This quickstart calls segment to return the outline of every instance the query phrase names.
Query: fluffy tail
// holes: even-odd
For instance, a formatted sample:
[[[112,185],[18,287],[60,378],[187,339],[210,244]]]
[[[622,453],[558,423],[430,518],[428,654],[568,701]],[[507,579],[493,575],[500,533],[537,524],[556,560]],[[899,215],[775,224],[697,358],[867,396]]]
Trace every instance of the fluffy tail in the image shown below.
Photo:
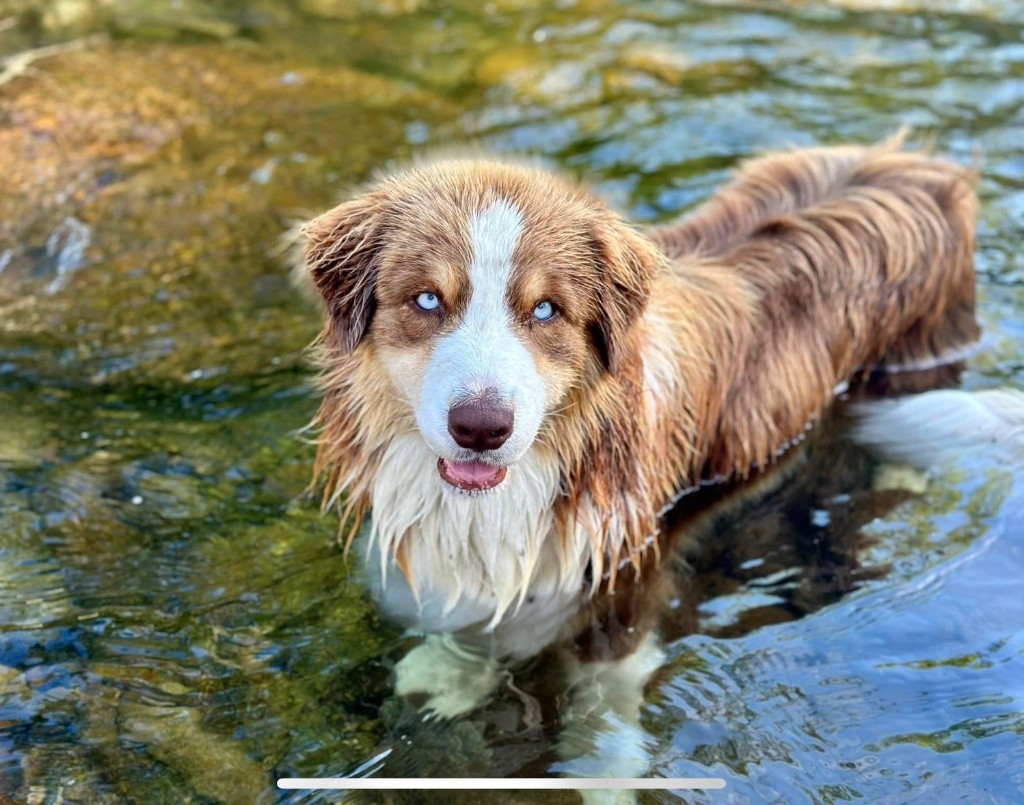
[[[924,469],[968,453],[984,453],[1019,469],[1024,462],[1024,391],[1006,388],[973,392],[958,390],[940,390],[895,400],[881,400],[859,404],[854,410],[857,421],[853,431],[854,439],[874,449],[887,458]]]
[[[871,179],[864,172],[877,158],[900,151],[907,134],[907,129],[901,129],[896,135],[872,147],[850,146],[803,149],[773,153],[742,163],[734,181],[690,214],[649,234],[670,259],[691,255],[718,257],[734,249],[773,220],[811,208]]]

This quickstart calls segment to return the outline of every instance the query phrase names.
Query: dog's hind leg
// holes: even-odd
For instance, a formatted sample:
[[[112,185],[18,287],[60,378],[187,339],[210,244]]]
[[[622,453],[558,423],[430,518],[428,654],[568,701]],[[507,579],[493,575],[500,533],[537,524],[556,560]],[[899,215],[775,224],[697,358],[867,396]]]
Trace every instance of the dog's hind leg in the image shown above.
[[[943,259],[929,274],[920,276],[919,284],[925,287],[932,302],[906,323],[902,333],[881,359],[881,368],[891,371],[926,369],[963,359],[977,344],[981,332],[975,316],[976,282],[973,259],[977,203],[968,171],[937,162],[901,165],[887,178],[886,165],[865,167],[865,181],[872,181],[874,172],[900,190],[906,199],[926,199],[931,203],[916,202],[921,215],[933,215],[941,236],[936,245]],[[906,286],[899,291],[909,297],[917,294]]]

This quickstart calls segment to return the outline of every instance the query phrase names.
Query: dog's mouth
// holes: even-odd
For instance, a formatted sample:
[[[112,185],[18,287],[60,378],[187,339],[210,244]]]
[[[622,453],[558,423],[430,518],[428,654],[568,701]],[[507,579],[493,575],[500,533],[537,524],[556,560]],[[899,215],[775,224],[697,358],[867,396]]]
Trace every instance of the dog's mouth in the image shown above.
[[[507,472],[507,467],[497,466],[480,461],[454,462],[449,462],[439,457],[437,464],[438,472],[444,481],[460,490],[470,492],[489,490],[497,486],[505,479]]]

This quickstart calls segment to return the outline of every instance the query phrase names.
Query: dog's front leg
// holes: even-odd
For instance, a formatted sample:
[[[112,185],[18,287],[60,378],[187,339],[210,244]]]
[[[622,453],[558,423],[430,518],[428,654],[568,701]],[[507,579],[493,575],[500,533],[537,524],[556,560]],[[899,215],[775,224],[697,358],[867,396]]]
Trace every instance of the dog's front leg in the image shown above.
[[[411,700],[419,709],[432,712],[442,718],[454,718],[469,713],[486,703],[496,689],[501,678],[501,665],[487,650],[465,645],[450,634],[429,634],[422,643],[410,651],[396,666],[395,693]]]
[[[613,661],[583,663],[574,658],[569,661],[570,682],[568,705],[563,715],[558,751],[563,760],[555,769],[568,776],[586,777],[638,778],[647,774],[651,760],[652,738],[641,728],[640,719],[645,687],[654,672],[664,661],[665,655],[656,637],[650,632],[633,654]],[[622,803],[635,801],[635,791],[627,790],[581,790],[585,803]]]

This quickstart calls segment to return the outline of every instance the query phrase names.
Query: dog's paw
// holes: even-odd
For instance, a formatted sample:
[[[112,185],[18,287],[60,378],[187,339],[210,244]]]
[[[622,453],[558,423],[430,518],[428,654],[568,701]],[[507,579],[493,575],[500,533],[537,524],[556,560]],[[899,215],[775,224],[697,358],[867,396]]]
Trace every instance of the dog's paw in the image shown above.
[[[499,665],[494,659],[474,652],[460,645],[449,635],[429,635],[423,643],[407,654],[396,666],[395,693],[413,702],[420,710],[429,711],[446,720],[464,715],[478,708],[488,700],[497,687],[500,678]]]

